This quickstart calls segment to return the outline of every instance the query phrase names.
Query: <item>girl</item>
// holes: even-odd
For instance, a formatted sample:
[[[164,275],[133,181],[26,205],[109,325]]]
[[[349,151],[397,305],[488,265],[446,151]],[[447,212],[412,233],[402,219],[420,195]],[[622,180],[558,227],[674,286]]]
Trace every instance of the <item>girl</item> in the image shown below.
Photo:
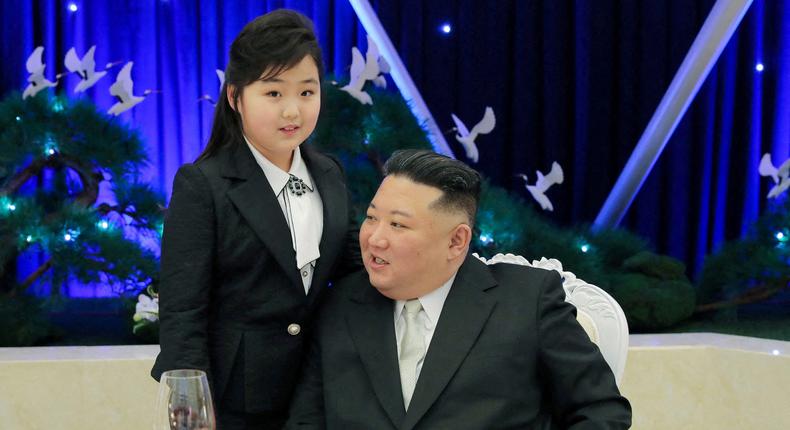
[[[277,10],[250,21],[232,43],[221,100],[216,107],[212,133],[207,146],[195,163],[182,166],[176,174],[162,242],[160,301],[160,352],[151,374],[158,379],[164,370],[183,368],[201,369],[208,372],[220,430],[251,428],[280,428],[284,423],[294,383],[300,371],[306,330],[330,279],[361,265],[344,179],[339,162],[302,145],[315,128],[321,104],[322,55],[309,19],[295,11]]]

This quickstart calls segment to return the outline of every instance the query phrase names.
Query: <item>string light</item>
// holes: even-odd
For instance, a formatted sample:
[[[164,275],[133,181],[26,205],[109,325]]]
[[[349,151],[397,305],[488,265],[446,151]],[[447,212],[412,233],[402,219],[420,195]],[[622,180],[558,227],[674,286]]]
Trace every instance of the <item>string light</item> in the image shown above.
[[[56,154],[58,148],[56,143],[52,137],[50,136],[49,138],[48,136],[44,145],[44,152],[46,156],[52,156]]]
[[[102,220],[97,223],[97,225],[98,227],[103,230],[107,230],[109,228],[109,224],[108,221],[104,220]]]
[[[75,229],[68,229],[64,232],[63,237],[64,241],[68,242],[72,242],[76,240],[78,237],[80,233],[80,231]]]
[[[0,197],[0,208],[2,208],[6,210],[7,211],[12,212],[16,210],[17,208],[16,206],[9,198],[5,197]]]
[[[480,242],[484,244],[484,245],[488,245],[492,243],[493,242],[493,238],[488,234],[481,234],[479,237]]]
[[[77,3],[71,2],[68,5],[68,10],[73,13],[77,11],[78,9]]]
[[[755,70],[759,73],[763,72],[764,71],[764,67],[763,63],[759,62],[755,65]]]
[[[443,34],[447,35],[451,33],[452,31],[452,26],[448,23],[443,23],[439,28],[439,29]]]

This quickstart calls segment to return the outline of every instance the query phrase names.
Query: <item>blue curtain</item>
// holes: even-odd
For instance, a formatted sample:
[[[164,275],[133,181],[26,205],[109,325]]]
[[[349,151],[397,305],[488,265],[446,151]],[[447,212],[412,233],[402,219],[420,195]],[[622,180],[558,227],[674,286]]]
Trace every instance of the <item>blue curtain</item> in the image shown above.
[[[592,223],[713,5],[715,0],[676,0],[620,1],[616,0],[530,1],[437,0],[426,1],[379,2],[378,13],[442,129],[452,128],[451,112],[474,124],[488,105],[496,111],[497,125],[493,133],[477,139],[481,156],[477,167],[493,181],[531,199],[517,173],[526,173],[534,182],[536,169],[546,173],[555,159],[565,168],[565,183],[548,191],[556,209],[547,215],[563,225]],[[790,3],[785,0],[755,0],[633,203],[621,225],[649,238],[658,250],[686,261],[691,275],[699,269],[704,257],[725,240],[738,238],[764,209],[770,180],[759,176],[757,169],[761,155],[770,151],[777,166],[789,157],[790,84]],[[463,159],[463,150],[448,133],[451,148]],[[455,29],[448,36],[437,30],[446,21]],[[754,69],[759,62],[765,66],[761,73]]]
[[[517,173],[527,173],[534,182],[535,170],[547,171],[555,159],[565,168],[565,183],[548,191],[556,211],[546,214],[561,224],[592,223],[712,6],[715,0],[590,1],[482,0],[372,0],[373,5],[454,152],[463,160],[463,151],[452,137],[451,112],[472,125],[481,118],[486,106],[492,106],[497,116],[496,130],[477,139],[481,157],[477,167],[494,182],[530,199]],[[0,96],[25,87],[25,59],[36,46],[43,46],[48,78],[64,70],[62,59],[73,45],[80,56],[95,43],[97,70],[110,61],[134,61],[135,93],[148,89],[161,90],[120,118],[140,129],[149,146],[151,165],[144,178],[169,194],[173,176],[180,165],[195,159],[207,141],[214,106],[196,100],[205,93],[216,97],[219,89],[214,69],[224,69],[228,47],[235,35],[249,19],[278,7],[296,8],[314,19],[330,73],[347,74],[351,46],[365,47],[364,32],[347,0],[235,1],[124,0],[24,1],[3,0],[0,12]],[[787,0],[756,0],[702,88],[626,216],[623,225],[649,238],[658,250],[686,261],[693,275],[705,256],[724,240],[737,238],[765,207],[769,181],[756,173],[761,153],[771,152],[777,165],[790,156],[790,108],[784,101],[790,98],[790,10]],[[85,95],[106,110],[112,103],[108,90],[117,71],[112,71]],[[64,87],[71,92],[78,78],[67,76]],[[445,22],[453,28],[449,35],[438,30]],[[765,65],[762,73],[755,71],[757,62]]]

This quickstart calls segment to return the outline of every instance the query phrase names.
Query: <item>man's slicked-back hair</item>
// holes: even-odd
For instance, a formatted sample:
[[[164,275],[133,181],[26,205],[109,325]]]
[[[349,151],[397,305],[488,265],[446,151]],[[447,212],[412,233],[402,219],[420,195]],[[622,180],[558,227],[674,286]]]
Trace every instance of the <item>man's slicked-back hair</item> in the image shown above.
[[[469,225],[473,227],[480,198],[481,184],[481,178],[478,172],[462,162],[429,150],[418,150],[408,149],[395,151],[384,165],[384,172],[385,176],[393,175],[407,178],[414,182],[436,188],[442,191],[442,196],[430,205],[436,209],[451,212],[462,212],[468,217]]]

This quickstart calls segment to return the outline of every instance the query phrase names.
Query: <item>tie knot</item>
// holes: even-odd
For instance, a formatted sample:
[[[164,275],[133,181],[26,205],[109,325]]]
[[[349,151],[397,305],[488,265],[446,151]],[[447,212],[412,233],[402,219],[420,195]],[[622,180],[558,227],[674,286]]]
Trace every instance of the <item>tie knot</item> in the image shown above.
[[[410,299],[412,300],[408,300],[405,304],[405,309],[407,314],[412,315],[416,315],[422,308],[422,306],[419,300],[420,299]]]

